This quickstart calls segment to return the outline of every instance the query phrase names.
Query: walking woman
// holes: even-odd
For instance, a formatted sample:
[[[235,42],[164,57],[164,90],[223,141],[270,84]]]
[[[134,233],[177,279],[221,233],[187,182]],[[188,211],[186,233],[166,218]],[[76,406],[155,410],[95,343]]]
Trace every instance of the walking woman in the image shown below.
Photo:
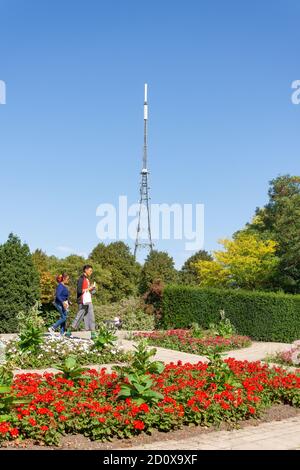
[[[60,319],[47,330],[51,333],[54,333],[59,326],[61,334],[64,334],[66,330],[66,322],[70,303],[69,302],[69,290],[67,286],[69,282],[69,276],[66,272],[56,277],[58,284],[56,289],[55,300],[54,304],[56,308],[60,314]]]

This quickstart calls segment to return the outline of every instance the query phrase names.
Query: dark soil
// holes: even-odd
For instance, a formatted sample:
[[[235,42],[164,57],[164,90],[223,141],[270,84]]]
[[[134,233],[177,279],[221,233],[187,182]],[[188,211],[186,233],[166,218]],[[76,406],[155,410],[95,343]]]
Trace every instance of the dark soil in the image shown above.
[[[116,438],[109,442],[101,443],[103,442],[92,441],[80,434],[74,435],[69,435],[62,437],[61,441],[59,446],[53,446],[37,445],[29,440],[5,444],[0,449],[1,450],[76,450],[103,450],[130,449],[130,448],[159,441],[178,440],[182,440],[194,437],[200,434],[207,434],[217,430],[230,430],[229,424],[223,424],[220,428],[212,427],[208,428],[197,426],[186,426],[179,430],[172,431],[167,433],[163,433],[155,430],[151,436],[144,433],[134,438],[121,440]],[[295,417],[300,415],[300,410],[288,405],[275,405],[269,409],[258,419],[252,418],[246,421],[240,421],[234,428],[243,428],[251,426],[257,426],[262,423],[284,420],[285,419]]]

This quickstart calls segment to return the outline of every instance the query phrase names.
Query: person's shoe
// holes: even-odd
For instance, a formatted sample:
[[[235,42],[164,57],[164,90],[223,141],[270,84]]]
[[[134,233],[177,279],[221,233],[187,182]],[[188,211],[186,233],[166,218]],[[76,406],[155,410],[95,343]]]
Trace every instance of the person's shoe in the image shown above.
[[[55,334],[55,330],[51,327],[50,328],[49,326],[48,331],[51,335]]]

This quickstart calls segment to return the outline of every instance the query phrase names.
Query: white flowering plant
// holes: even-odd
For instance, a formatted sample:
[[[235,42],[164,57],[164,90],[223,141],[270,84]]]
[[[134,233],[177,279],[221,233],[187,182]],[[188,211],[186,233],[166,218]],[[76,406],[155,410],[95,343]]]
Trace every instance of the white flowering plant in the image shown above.
[[[120,348],[108,346],[99,351],[95,348],[94,341],[86,339],[76,338],[71,339],[60,335],[44,336],[43,340],[38,349],[33,352],[20,349],[20,340],[19,336],[5,343],[5,352],[7,361],[13,358],[15,366],[23,369],[32,368],[40,368],[53,367],[53,364],[63,364],[66,358],[70,355],[76,357],[77,363],[81,365],[126,362],[128,358],[128,353],[124,353]]]

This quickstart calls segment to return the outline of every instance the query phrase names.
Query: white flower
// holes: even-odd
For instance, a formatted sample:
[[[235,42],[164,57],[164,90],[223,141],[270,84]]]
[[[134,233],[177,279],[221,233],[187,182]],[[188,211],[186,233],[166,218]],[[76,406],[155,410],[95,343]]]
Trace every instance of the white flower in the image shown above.
[[[298,349],[297,349],[292,353],[291,357],[291,361],[292,359],[293,364],[298,365],[300,364],[300,350]]]

